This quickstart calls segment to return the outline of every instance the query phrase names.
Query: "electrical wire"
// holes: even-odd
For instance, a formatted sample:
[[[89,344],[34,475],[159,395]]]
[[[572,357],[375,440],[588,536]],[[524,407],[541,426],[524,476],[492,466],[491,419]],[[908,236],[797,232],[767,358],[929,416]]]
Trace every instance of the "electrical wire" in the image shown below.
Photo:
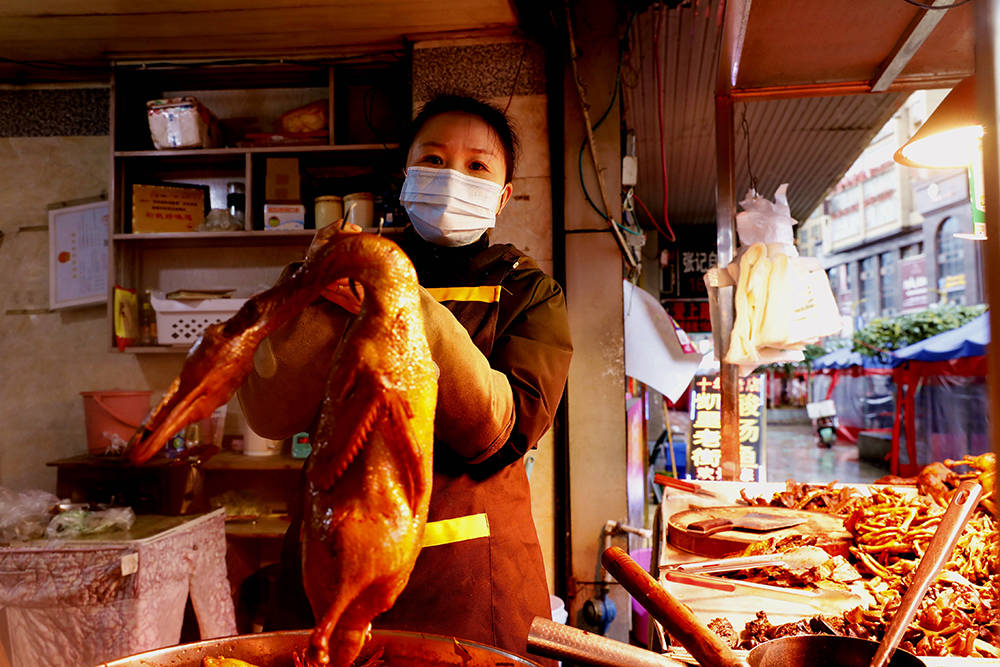
[[[633,223],[638,228],[637,219],[634,213],[634,207],[632,203],[634,192],[634,188],[629,188],[623,202],[623,221],[628,222],[631,218],[631,224],[625,225],[619,225],[620,229],[635,236],[642,236],[641,228],[638,230],[632,228]]]
[[[669,233],[662,228],[656,218],[652,214],[642,200],[637,195],[633,194],[633,197],[640,207],[650,220],[658,232],[669,238],[674,235],[673,234],[672,228]],[[675,241],[677,237],[675,237],[670,240]]]
[[[511,90],[506,104],[503,111],[505,115],[510,108],[520,74],[526,55],[528,47],[528,41],[526,38],[522,51],[514,76],[511,86]]]
[[[619,46],[619,54],[616,72],[615,82],[609,102],[605,110],[593,126],[593,130],[597,129],[609,115],[619,94],[621,86],[621,74],[624,57],[624,48],[620,41]],[[611,221],[606,212],[600,209],[590,196],[585,183],[583,173],[583,155],[586,148],[587,140],[586,135],[582,141],[578,156],[578,173],[581,189],[587,201],[594,211],[606,221]],[[630,16],[626,26],[626,36],[637,13],[633,12]]]
[[[917,0],[904,0],[904,2],[913,6],[928,10],[945,10],[959,7],[970,2],[972,0],[959,0],[948,5],[939,5],[937,6],[921,2]]]
[[[653,28],[653,56],[657,95],[657,115],[659,131],[659,143],[662,178],[662,184],[663,208],[662,212],[664,225],[668,233],[664,234],[670,242],[676,242],[676,237],[669,222],[668,211],[668,177],[663,118],[663,92],[662,71],[660,55],[660,33],[662,29],[664,8],[661,4],[655,11],[656,16]]]
[[[750,130],[747,118],[747,106],[744,102],[742,113],[741,125],[744,135],[746,146],[746,162],[747,170],[750,182],[750,185],[755,197],[758,192],[758,186],[757,179],[752,169],[751,164]]]

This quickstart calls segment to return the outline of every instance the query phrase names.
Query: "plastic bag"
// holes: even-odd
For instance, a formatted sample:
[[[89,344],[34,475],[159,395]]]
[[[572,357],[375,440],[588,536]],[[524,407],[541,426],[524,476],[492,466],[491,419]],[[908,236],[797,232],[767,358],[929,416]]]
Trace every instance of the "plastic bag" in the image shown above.
[[[58,497],[40,490],[16,491],[0,486],[0,542],[25,541],[43,537],[51,517],[51,510],[59,501]]]
[[[793,227],[797,222],[791,217],[786,195],[788,183],[779,186],[776,191],[774,202],[759,196],[751,189],[739,204],[744,210],[736,215],[737,232],[741,246],[748,247],[758,243],[769,244],[779,244],[783,246],[784,253],[793,256],[799,255],[794,245],[794,236]]]
[[[66,539],[112,530],[129,530],[133,524],[135,519],[134,511],[129,507],[123,508],[112,508],[96,511],[92,511],[82,508],[65,511],[52,518],[45,531],[46,537]]]
[[[228,210],[224,209],[211,209],[205,219],[198,227],[198,231],[239,231],[243,230],[243,223],[230,214]]]
[[[736,313],[729,348],[725,354],[725,362],[741,366],[742,373],[749,373],[759,365],[778,362],[801,361],[804,345],[842,330],[840,313],[823,267],[813,258],[799,257],[793,242],[794,219],[790,217],[786,195],[787,183],[776,190],[774,203],[751,192],[741,203],[745,210],[737,215],[737,228],[742,246],[735,262],[705,278],[708,285],[718,287],[735,284],[734,297]]]

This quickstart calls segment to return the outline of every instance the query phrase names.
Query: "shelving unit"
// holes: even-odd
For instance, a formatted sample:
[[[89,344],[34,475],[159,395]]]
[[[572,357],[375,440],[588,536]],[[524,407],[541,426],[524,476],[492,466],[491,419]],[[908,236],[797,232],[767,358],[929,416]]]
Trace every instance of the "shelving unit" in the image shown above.
[[[288,263],[301,259],[314,233],[312,202],[319,195],[373,192],[382,202],[392,202],[402,180],[399,142],[401,131],[410,117],[408,67],[397,61],[327,65],[258,64],[242,66],[203,64],[180,67],[118,68],[113,79],[111,111],[111,163],[109,260],[110,283],[137,290],[237,289],[236,296],[248,296],[273,284]],[[211,209],[226,209],[227,183],[242,183],[246,201],[243,231],[219,232],[132,233],[132,187],[138,184],[180,183],[207,186]],[[193,95],[219,119],[222,141],[221,147],[154,150],[145,111],[147,100]],[[298,158],[302,201],[306,208],[306,230],[264,231],[263,212],[267,161],[269,157]],[[250,145],[247,136],[267,134],[280,114],[324,98],[327,102],[327,136],[312,144]],[[156,346],[126,347],[130,353],[173,353],[186,351],[186,346]],[[113,348],[113,297],[108,300],[109,343]]]
[[[181,494],[188,492],[190,476],[185,465],[162,458],[142,466],[136,466],[124,459],[86,454],[48,462],[48,466],[57,468],[57,490],[60,496],[76,502],[109,502],[113,500],[134,506],[138,513],[169,514],[176,511]],[[289,524],[287,515],[289,504],[294,501],[304,460],[293,458],[286,453],[272,456],[253,457],[226,450],[219,453],[201,464],[204,502],[228,492],[251,489],[260,507],[267,508],[269,513],[261,516],[227,519],[226,534],[246,538],[280,538]]]

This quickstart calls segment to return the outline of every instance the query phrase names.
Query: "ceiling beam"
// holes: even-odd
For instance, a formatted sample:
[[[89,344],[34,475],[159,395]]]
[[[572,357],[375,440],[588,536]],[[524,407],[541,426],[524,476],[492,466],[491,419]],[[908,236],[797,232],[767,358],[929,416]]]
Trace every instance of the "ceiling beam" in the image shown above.
[[[736,86],[752,0],[727,0],[725,7],[724,22],[722,27],[716,84],[716,95],[727,94],[730,89]]]
[[[806,97],[829,97],[847,95],[866,94],[876,92],[896,92],[911,91],[932,88],[951,88],[973,73],[970,72],[939,75],[927,75],[900,77],[883,91],[873,91],[870,81],[849,81],[814,84],[795,84],[750,88],[734,88],[728,93],[733,99],[742,101],[772,99],[788,99]]]
[[[932,4],[936,9],[922,9],[918,11],[888,56],[880,65],[871,83],[871,92],[885,92],[908,64],[911,59],[947,12],[947,8],[954,5],[954,0],[932,0]]]

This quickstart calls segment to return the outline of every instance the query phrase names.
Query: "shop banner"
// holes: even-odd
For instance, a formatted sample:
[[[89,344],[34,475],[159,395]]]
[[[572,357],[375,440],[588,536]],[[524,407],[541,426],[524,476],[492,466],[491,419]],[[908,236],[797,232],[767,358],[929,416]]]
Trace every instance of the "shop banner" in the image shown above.
[[[899,276],[902,288],[901,312],[904,313],[922,310],[928,306],[930,295],[928,280],[926,272],[926,259],[924,254],[903,259],[899,263]]]
[[[697,375],[692,384],[690,398],[691,438],[688,450],[687,475],[697,480],[721,480],[721,395],[719,374]],[[739,379],[738,402],[741,469],[739,480],[745,482],[766,481],[765,468],[765,440],[766,418],[765,387],[765,374],[755,374]]]

